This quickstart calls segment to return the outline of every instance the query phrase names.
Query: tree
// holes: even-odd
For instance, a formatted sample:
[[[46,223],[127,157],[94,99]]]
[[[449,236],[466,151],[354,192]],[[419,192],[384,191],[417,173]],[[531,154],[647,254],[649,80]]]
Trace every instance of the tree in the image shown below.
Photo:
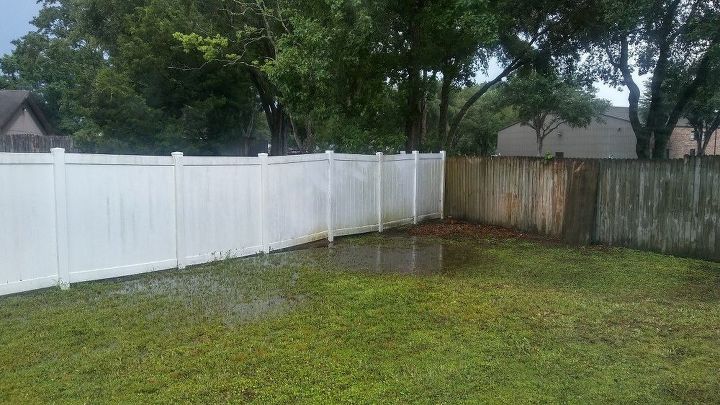
[[[277,42],[292,30],[292,26],[286,15],[288,11],[282,2],[273,0],[218,0],[219,4],[206,10],[206,17],[215,21],[214,26],[210,28],[207,35],[199,34],[193,30],[179,31],[175,33],[175,37],[184,47],[187,53],[199,51],[207,62],[220,63],[235,70],[246,72],[250,77],[257,94],[271,134],[271,155],[285,155],[288,151],[288,136],[293,126],[291,113],[283,101],[281,92],[277,85],[269,78],[265,69],[276,59],[279,51]]]
[[[470,108],[458,128],[456,142],[447,152],[454,155],[488,156],[495,152],[497,145],[497,139],[499,130],[517,121],[518,117],[512,106],[508,106],[504,101],[501,88],[495,87],[484,94],[482,98]],[[449,106],[449,113],[454,114],[463,106],[469,97],[476,93],[483,84],[479,84],[466,87],[451,94]],[[442,141],[436,137],[431,139],[431,144],[436,150],[442,147],[438,144]],[[440,108],[434,106],[434,112]]]
[[[683,115],[685,116],[693,130],[694,138],[697,145],[696,150],[698,156],[702,156],[706,153],[709,142],[720,127],[720,86],[713,86],[700,90],[697,98],[688,103]]]
[[[629,3],[623,0],[606,0],[598,2],[600,8],[592,14],[598,17],[595,26],[595,45],[591,56],[587,61],[594,71],[610,83],[625,85],[629,91],[630,119],[637,141],[636,151],[639,158],[665,158],[668,140],[684,110],[711,78],[720,73],[720,2],[704,0],[635,0]],[[639,86],[633,77],[633,73],[650,74],[646,113],[643,117],[640,106],[642,94]]]
[[[480,59],[486,61],[494,57],[503,67],[502,71],[493,78],[477,88],[452,118],[450,126],[442,136],[446,148],[451,149],[456,144],[461,123],[474,104],[487,92],[518,70],[529,66],[539,70],[566,69],[573,70],[575,63],[580,57],[579,53],[587,43],[581,40],[587,36],[588,19],[592,14],[593,2],[569,0],[551,0],[537,1],[515,0],[498,0],[489,3],[494,22],[495,41],[487,43],[480,51]]]
[[[120,153],[168,153],[176,149],[196,154],[220,153],[257,130],[253,126],[257,109],[249,77],[224,69],[220,65],[207,64],[198,69],[184,69],[204,62],[198,55],[187,55],[172,36],[175,31],[192,28],[205,29],[212,23],[205,18],[207,7],[216,8],[212,0],[200,3],[193,0],[47,0],[33,22],[38,29],[16,41],[16,51],[0,60],[7,87],[29,89],[41,96],[49,111],[48,115],[60,132],[73,135],[77,144],[86,151]]]
[[[542,156],[543,142],[547,136],[555,131],[563,124],[573,128],[586,127],[595,119],[599,118],[609,105],[606,100],[596,99],[593,93],[551,76],[546,76],[534,73],[525,76],[518,76],[513,78],[504,89],[504,95],[506,102],[514,107],[522,124],[530,127],[535,131],[538,151],[538,156]]]

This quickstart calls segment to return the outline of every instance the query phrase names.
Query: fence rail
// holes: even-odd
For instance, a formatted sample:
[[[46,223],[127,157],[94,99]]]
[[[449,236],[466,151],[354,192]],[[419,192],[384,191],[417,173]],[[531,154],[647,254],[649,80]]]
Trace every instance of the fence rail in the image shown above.
[[[441,216],[445,154],[423,154],[362,156],[332,153],[281,157],[272,157],[262,154],[254,158],[213,157],[187,157],[177,152],[169,156],[129,156],[65,154],[63,149],[53,149],[51,154],[0,153],[0,249],[0,295],[53,286],[174,268],[275,250],[335,236],[383,230],[388,227]]]
[[[712,156],[692,159],[664,161],[568,159],[547,161],[533,158],[453,158],[448,161],[446,214],[455,218],[543,233],[577,243],[593,242],[720,261],[720,159]]]

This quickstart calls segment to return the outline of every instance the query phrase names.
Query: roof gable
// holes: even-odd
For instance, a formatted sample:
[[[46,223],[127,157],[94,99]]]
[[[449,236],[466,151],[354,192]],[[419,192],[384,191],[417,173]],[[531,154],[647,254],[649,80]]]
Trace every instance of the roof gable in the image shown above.
[[[54,132],[49,122],[46,118],[39,105],[34,99],[29,91],[23,90],[0,90],[0,128],[5,127],[13,118],[19,110],[25,106],[29,107],[32,113],[47,135],[53,135]]]

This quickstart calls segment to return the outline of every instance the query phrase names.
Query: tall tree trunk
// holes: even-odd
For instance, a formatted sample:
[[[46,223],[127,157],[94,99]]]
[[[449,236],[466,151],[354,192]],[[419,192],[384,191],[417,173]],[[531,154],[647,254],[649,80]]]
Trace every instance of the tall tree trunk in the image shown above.
[[[704,139],[703,134],[704,136],[704,131],[699,131],[701,132],[695,132],[694,134],[694,138],[696,142],[696,155],[699,156],[703,156],[704,154],[704,148],[703,144]]]
[[[636,140],[636,153],[638,159],[649,159],[652,157],[651,142],[651,137],[650,132],[643,128],[639,128],[635,130]]]
[[[416,66],[410,66],[408,69],[408,93],[407,106],[408,110],[406,120],[406,151],[409,153],[420,148],[422,131],[422,98],[420,78],[420,73]]]
[[[274,156],[286,155],[288,151],[288,147],[287,143],[290,124],[290,118],[281,102],[277,98],[277,93],[272,85],[267,79],[262,72],[252,68],[251,73],[251,77],[259,97],[261,105],[265,114],[269,129],[271,134],[270,145],[270,154]]]
[[[418,52],[421,42],[421,31],[417,19],[423,5],[423,1],[416,1],[413,6],[413,10],[408,22],[408,37],[409,49],[407,55],[407,105],[406,128],[406,151],[409,152],[419,149],[422,141],[422,102],[423,96],[421,70]]]
[[[449,69],[445,69],[443,72],[443,78],[440,96],[440,100],[438,126],[438,137],[443,149],[448,149],[449,114],[448,116],[450,94],[452,83],[454,79],[450,74]]]
[[[290,127],[290,121],[282,106],[278,105],[274,112],[271,115],[270,119],[273,123],[271,127],[270,155],[277,156],[287,155],[288,151],[288,134]]]
[[[538,152],[536,156],[541,157],[543,156],[542,152],[543,146],[544,137],[542,134],[542,127],[538,125],[535,129],[536,133],[537,145]]]
[[[663,130],[655,131],[653,139],[654,140],[652,156],[655,159],[663,159],[668,158],[667,147],[670,137],[672,130],[663,129]]]

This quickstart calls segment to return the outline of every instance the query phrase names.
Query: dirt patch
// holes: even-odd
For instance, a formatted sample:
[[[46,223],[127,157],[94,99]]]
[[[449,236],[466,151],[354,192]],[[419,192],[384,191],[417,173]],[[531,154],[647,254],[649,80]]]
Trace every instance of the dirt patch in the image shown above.
[[[410,228],[406,231],[411,235],[416,236],[455,237],[469,237],[485,239],[497,239],[501,240],[514,239],[521,239],[554,243],[559,243],[559,239],[550,236],[524,232],[517,230],[496,226],[476,224],[449,219],[448,220],[427,222]]]

